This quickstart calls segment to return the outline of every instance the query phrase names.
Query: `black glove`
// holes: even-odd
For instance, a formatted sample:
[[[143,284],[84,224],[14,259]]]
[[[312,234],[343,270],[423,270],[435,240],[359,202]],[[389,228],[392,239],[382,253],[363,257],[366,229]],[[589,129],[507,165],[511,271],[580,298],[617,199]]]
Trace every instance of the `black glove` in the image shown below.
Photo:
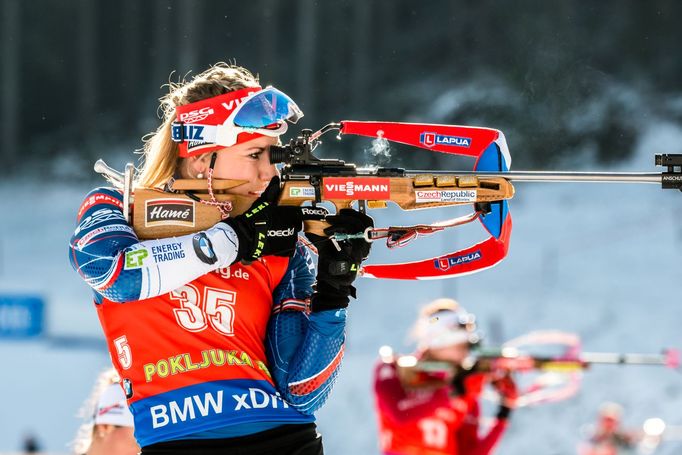
[[[500,406],[496,415],[497,420],[508,420],[511,414],[512,410],[511,408],[505,405],[500,405]]]
[[[237,257],[234,262],[241,261],[252,262],[264,255],[289,256],[293,255],[298,237],[298,232],[302,230],[304,220],[322,220],[328,212],[323,208],[319,207],[314,209],[289,206],[276,206],[281,191],[279,177],[275,176],[266,189],[247,211],[233,218],[229,218],[223,221],[235,230],[239,242]]]
[[[510,372],[506,371],[498,377],[494,377],[491,383],[493,387],[498,393],[500,396],[500,406],[496,417],[501,420],[508,419],[517,401],[519,394],[516,384],[512,377]]]
[[[336,241],[330,237],[337,233],[350,234],[364,233],[367,228],[375,226],[371,217],[352,209],[341,209],[337,215],[327,217],[326,221],[331,225],[324,231],[330,238],[307,233],[307,238],[318,248],[318,265],[316,289],[311,299],[311,312],[348,307],[349,296],[355,297],[355,289],[352,284],[356,277],[361,263],[368,256],[371,244],[362,239],[355,239]]]

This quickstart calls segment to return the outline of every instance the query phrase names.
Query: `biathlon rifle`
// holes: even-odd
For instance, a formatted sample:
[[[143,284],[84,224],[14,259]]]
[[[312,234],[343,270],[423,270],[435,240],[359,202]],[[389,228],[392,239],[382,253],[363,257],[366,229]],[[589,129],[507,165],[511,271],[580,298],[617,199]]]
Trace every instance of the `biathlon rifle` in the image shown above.
[[[665,349],[662,354],[620,353],[606,352],[581,352],[581,340],[577,334],[558,331],[536,331],[509,341],[497,348],[475,348],[470,356],[459,365],[442,361],[420,360],[413,356],[400,356],[395,359],[401,381],[410,388],[427,388],[440,387],[455,380],[459,376],[465,376],[475,372],[500,376],[510,372],[527,373],[536,373],[532,381],[520,390],[518,405],[525,406],[557,401],[571,397],[578,391],[582,372],[594,365],[659,365],[675,370],[680,369],[680,352],[674,349]],[[548,346],[561,348],[559,355],[534,355],[526,351],[535,348]]]
[[[574,172],[510,171],[511,158],[504,135],[500,130],[478,127],[412,123],[363,121],[344,121],[329,124],[318,131],[304,130],[286,145],[270,147],[271,163],[281,164],[282,194],[279,203],[283,205],[298,205],[331,202],[339,210],[357,202],[359,210],[382,208],[390,201],[404,210],[412,210],[470,204],[474,209],[470,214],[436,223],[373,228],[361,233],[334,236],[338,239],[363,238],[369,242],[385,240],[389,248],[402,246],[418,236],[433,233],[479,220],[488,235],[486,239],[469,247],[424,260],[395,264],[371,264],[363,266],[361,274],[366,277],[401,279],[433,279],[454,277],[490,268],[503,260],[508,251],[512,225],[508,202],[514,195],[513,182],[600,182],[660,184],[664,189],[682,189],[682,155],[656,155],[654,164],[667,167],[666,172]],[[231,201],[233,214],[243,213],[254,200],[229,194],[230,190],[246,182],[236,180],[213,180],[210,192],[206,179],[182,179],[169,182],[165,189],[134,188],[134,165],[128,164],[124,173],[118,173],[99,159],[94,168],[123,189],[124,213],[140,239],[159,238],[193,233],[210,227],[221,219],[221,213],[215,206],[206,204],[211,195],[219,202]],[[320,137],[331,131],[338,131],[338,136],[357,135],[408,145],[432,151],[475,158],[472,171],[415,170],[381,167],[362,167],[336,159],[319,159],[312,153],[321,143]],[[325,222],[306,222],[305,231],[322,234]]]

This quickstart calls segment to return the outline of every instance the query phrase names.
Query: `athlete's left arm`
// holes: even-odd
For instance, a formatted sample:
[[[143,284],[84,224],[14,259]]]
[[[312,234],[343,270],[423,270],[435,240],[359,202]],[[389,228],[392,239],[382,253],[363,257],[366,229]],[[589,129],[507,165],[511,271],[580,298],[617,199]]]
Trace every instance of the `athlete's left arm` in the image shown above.
[[[304,414],[312,414],[324,404],[334,384],[343,354],[345,335],[346,309],[332,310],[307,313],[308,303],[315,280],[315,270],[309,251],[300,244],[290,261],[288,270],[275,291],[273,298],[273,314],[269,323],[267,345],[268,357],[274,380],[279,391],[288,402]]]
[[[497,419],[486,435],[482,436],[478,436],[478,425],[480,409],[478,403],[475,402],[464,420],[464,422],[457,432],[457,436],[458,446],[463,453],[474,455],[491,455],[505,432],[508,425],[509,409],[498,412]]]

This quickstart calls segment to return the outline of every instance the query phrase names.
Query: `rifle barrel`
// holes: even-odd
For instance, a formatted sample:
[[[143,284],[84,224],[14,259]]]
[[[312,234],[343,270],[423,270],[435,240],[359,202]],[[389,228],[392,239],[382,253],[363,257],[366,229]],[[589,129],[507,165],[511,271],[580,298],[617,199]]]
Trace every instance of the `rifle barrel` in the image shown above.
[[[661,355],[649,354],[631,354],[609,353],[590,353],[586,352],[581,354],[580,358],[583,362],[591,364],[626,364],[649,365],[667,365],[666,357]]]
[[[475,175],[482,178],[501,177],[512,181],[529,182],[581,182],[604,183],[631,183],[654,184],[662,184],[662,173],[628,172],[592,172],[548,171],[521,171],[497,172],[453,171],[445,171],[437,170],[431,171],[409,170],[405,174],[412,175],[422,174],[447,175]]]

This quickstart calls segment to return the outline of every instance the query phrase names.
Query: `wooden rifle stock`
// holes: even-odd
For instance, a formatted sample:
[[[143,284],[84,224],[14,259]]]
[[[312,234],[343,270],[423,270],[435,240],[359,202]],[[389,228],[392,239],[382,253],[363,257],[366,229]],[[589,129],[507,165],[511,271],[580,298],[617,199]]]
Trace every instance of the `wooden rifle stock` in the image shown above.
[[[183,179],[173,182],[172,193],[155,189],[137,188],[134,192],[131,214],[133,228],[140,239],[154,239],[178,236],[198,232],[209,228],[221,220],[221,214],[217,207],[198,202],[188,195],[206,201],[210,200],[207,181],[200,179]],[[496,201],[513,198],[514,188],[510,182],[501,177],[481,178],[470,176],[422,174],[411,176],[389,178],[389,198],[380,200],[366,200],[366,206],[371,209],[384,208],[390,200],[404,210],[410,210]],[[284,182],[279,204],[287,206],[298,206],[318,200],[332,203],[337,211],[349,207],[358,198],[354,196],[353,185],[362,185],[363,179],[374,176],[349,177],[343,197],[325,198],[324,177],[317,188],[307,180],[290,179]],[[230,201],[233,205],[232,215],[239,215],[248,209],[255,199],[231,194],[230,190],[242,185],[244,181],[214,179],[212,183],[216,200],[220,202]],[[323,236],[328,223],[322,221],[305,221],[304,231]],[[339,194],[338,188],[334,194]]]

